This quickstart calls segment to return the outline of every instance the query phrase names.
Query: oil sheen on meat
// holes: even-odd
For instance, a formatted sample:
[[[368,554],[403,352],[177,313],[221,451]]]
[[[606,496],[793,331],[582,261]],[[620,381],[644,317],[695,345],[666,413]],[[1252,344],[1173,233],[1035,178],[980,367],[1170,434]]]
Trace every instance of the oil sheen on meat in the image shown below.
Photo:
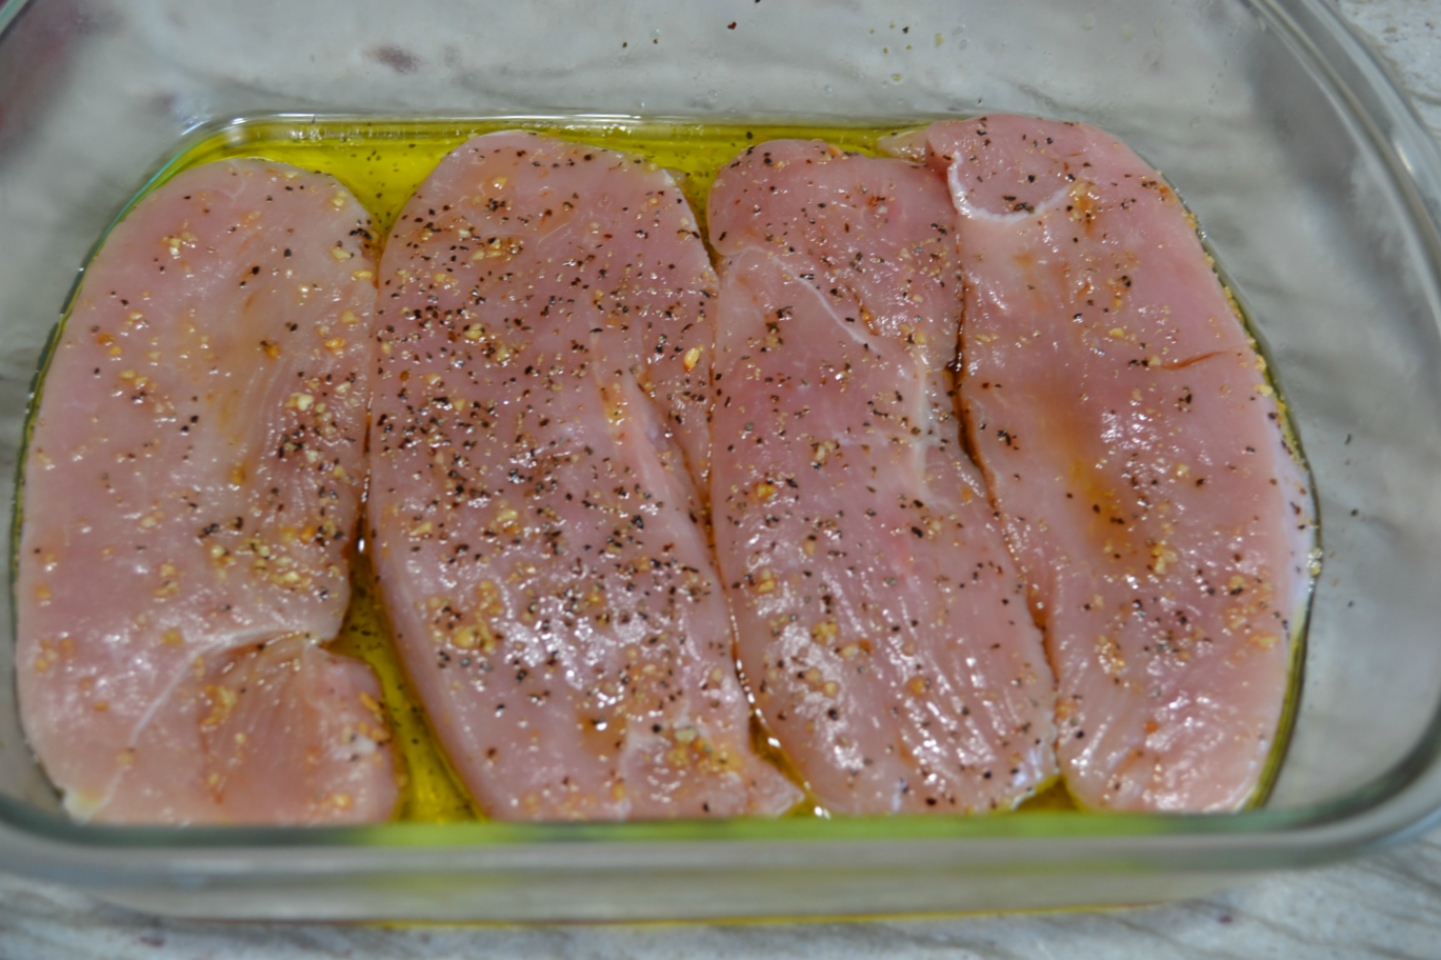
[[[923,138],[931,165],[945,177],[960,215],[957,241],[966,282],[962,395],[970,432],[1032,595],[1058,676],[1059,757],[1069,790],[1085,807],[1211,812],[1236,809],[1252,796],[1273,747],[1287,692],[1292,647],[1309,586],[1314,513],[1307,481],[1283,432],[1280,409],[1259,357],[1174,191],[1127,147],[1095,128],[1012,116],[994,116],[934,125]]]
[[[444,159],[401,213],[383,256],[370,506],[381,586],[399,648],[434,727],[460,777],[488,815],[513,819],[605,819],[781,813],[799,801],[801,792],[753,749],[749,704],[735,672],[732,628],[714,568],[695,478],[705,476],[709,457],[705,392],[711,366],[716,282],[691,210],[670,175],[636,157],[520,132],[474,138]]]
[[[847,154],[819,141],[777,141],[754,146],[720,171],[709,199],[709,230],[722,262],[714,383],[713,522],[720,564],[739,631],[742,664],[766,721],[825,807],[847,813],[982,811],[1012,806],[1055,777],[1053,677],[981,478],[963,451],[950,369],[957,347],[960,305],[949,201],[943,183],[923,166]]]
[[[148,196],[114,229],[89,267],[46,374],[26,459],[17,584],[19,697],[26,734],[70,812],[82,820],[163,823],[337,823],[385,820],[396,802],[397,788],[376,679],[362,662],[329,654],[320,645],[338,632],[349,598],[348,566],[365,478],[366,376],[375,291],[366,212],[333,178],[261,161],[226,161],[190,169]]]

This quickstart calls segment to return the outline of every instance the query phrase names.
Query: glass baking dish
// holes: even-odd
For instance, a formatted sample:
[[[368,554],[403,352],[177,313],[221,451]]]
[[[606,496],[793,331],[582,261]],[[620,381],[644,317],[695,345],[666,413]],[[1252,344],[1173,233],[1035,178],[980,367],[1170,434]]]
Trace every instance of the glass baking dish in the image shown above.
[[[174,829],[80,826],[66,820],[22,738],[13,697],[13,639],[0,637],[0,870],[72,885],[104,899],[154,913],[235,918],[570,920],[872,915],[1129,903],[1199,895],[1255,871],[1334,860],[1426,829],[1441,804],[1441,484],[1441,157],[1385,74],[1324,0],[1112,0],[1079,5],[1070,0],[713,0],[703,3],[486,0],[274,0],[237,4],[216,0],[10,0],[0,5],[0,502],[10,507],[29,394],[41,353],[91,246],[139,187],[186,144],[221,131],[242,139],[252,118],[284,116],[300,130],[313,118],[527,118],[898,124],[998,110],[1099,123],[1160,168],[1190,206],[1269,355],[1316,478],[1326,560],[1315,598],[1294,732],[1275,787],[1262,808],[1226,816],[1135,816],[1052,811],[991,816],[542,825],[487,822],[335,829]]]

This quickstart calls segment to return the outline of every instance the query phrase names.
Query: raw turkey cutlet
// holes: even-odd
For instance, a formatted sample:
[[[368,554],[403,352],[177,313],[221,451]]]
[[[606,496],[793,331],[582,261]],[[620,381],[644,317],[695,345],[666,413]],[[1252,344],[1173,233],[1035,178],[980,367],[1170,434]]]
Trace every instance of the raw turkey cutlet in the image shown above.
[[[187,170],[140,202],[113,231],[90,265],[48,369],[26,459],[17,585],[19,694],[24,730],[70,812],[80,819],[158,823],[331,823],[385,820],[398,794],[376,679],[364,664],[320,648],[339,631],[350,593],[348,567],[363,486],[369,340],[376,293],[367,214],[334,179],[275,163],[228,160]]]
[[[734,669],[733,633],[710,551],[695,477],[703,477],[709,455],[705,413],[713,338],[715,277],[683,194],[667,173],[632,156],[513,131],[478,137],[449,154],[408,203],[389,239],[382,264],[370,512],[383,596],[407,670],[457,773],[488,815],[516,819],[604,819],[782,813],[801,798],[797,789],[753,750],[749,704]]]
[[[945,177],[961,219],[956,239],[966,283],[961,392],[970,435],[997,501],[1058,674],[1059,757],[1068,788],[1084,806],[1136,810],[1233,811],[1252,797],[1275,740],[1287,691],[1291,652],[1309,588],[1314,513],[1307,481],[1286,439],[1265,367],[1197,237],[1194,222],[1159,175],[1117,140],[1092,127],[1011,116],[934,124],[923,138],[931,165]]]
[[[718,558],[739,632],[743,668],[765,719],[821,802],[844,813],[951,812],[1009,808],[1055,777],[1053,677],[980,475],[963,451],[950,370],[957,346],[960,305],[948,198],[943,184],[928,169],[898,160],[847,155],[821,142],[779,141],[754,146],[720,171],[709,200],[709,230],[722,262],[714,383],[712,500]]]

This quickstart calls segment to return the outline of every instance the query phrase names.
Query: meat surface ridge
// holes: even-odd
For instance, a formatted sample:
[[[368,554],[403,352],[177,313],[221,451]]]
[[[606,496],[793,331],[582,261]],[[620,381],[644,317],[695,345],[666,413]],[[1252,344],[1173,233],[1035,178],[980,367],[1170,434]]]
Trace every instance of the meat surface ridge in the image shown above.
[[[960,310],[952,211],[944,184],[922,165],[845,154],[822,142],[776,141],[752,147],[721,170],[710,194],[708,221],[712,243],[722,259],[714,383],[712,505],[720,569],[738,626],[741,663],[765,720],[824,806],[843,813],[952,812],[1009,808],[1055,778],[1053,677],[980,475],[964,452],[949,366],[956,357]]]
[[[1160,176],[1119,141],[1092,127],[1010,115],[938,123],[903,146],[922,148],[948,185],[961,218],[956,237],[966,283],[961,393],[971,438],[1002,515],[1058,676],[1059,756],[1070,792],[1087,808],[1216,812],[1236,809],[1253,797],[1276,740],[1311,579],[1315,513],[1307,479],[1290,444],[1265,366],[1197,236],[1195,222]]]
[[[382,262],[370,512],[382,593],[403,660],[454,769],[488,815],[511,819],[617,819],[781,813],[800,800],[800,791],[754,751],[749,703],[735,671],[733,629],[721,594],[696,483],[709,470],[708,385],[713,352],[715,280],[691,210],[670,175],[637,157],[511,131],[478,137],[449,154],[408,202],[391,235]]]
[[[377,681],[366,665],[321,649],[340,629],[349,598],[349,564],[364,485],[369,352],[376,292],[367,213],[335,179],[276,163],[239,159],[186,170],[145,198],[115,227],[89,265],[46,371],[27,449],[16,587],[18,691],[27,738],[73,816],[103,821],[163,823],[334,823],[384,820],[395,807],[397,788]]]

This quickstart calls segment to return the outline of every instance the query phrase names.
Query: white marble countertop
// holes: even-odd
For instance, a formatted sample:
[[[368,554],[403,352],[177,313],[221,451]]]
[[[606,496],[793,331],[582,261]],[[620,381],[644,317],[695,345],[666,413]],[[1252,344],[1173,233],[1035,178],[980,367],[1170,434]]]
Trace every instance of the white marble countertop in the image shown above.
[[[1441,956],[1441,835],[1441,830],[1361,861],[1321,869],[1268,876],[1206,899],[1130,910],[860,923],[517,927],[379,927],[296,924],[224,924],[154,919],[105,906],[66,890],[0,877],[0,960],[31,960],[155,958],[159,960],[285,960],[289,958],[576,958],[826,958],[1168,958],[1432,958]],[[1441,0],[1338,0],[1343,13],[1385,57],[1433,134],[1441,142]]]

